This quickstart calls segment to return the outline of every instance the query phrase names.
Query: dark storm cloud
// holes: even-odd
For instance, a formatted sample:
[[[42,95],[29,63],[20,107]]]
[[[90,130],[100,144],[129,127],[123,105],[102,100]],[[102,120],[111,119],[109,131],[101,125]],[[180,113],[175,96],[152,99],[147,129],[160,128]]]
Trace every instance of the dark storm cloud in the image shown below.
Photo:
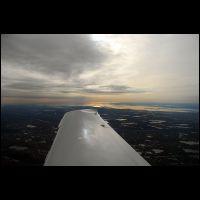
[[[68,77],[72,74],[81,72],[86,69],[93,69],[106,59],[106,55],[98,48],[94,45],[90,39],[89,35],[45,35],[41,35],[37,34],[33,35],[7,35],[1,38],[2,59],[7,61],[13,63],[17,64],[24,68],[51,74],[54,73],[62,73],[63,76]]]

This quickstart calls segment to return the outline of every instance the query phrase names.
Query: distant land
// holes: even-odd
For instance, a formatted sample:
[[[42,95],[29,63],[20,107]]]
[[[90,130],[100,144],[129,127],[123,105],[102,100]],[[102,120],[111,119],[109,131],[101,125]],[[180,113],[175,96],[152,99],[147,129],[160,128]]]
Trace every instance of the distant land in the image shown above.
[[[108,107],[108,104],[104,107],[80,106],[50,105],[1,105],[1,150],[2,154],[1,158],[3,166],[38,166],[43,165],[46,156],[56,135],[59,122],[65,113],[70,111],[79,109],[92,108],[97,110],[103,119],[107,121],[113,129],[152,165],[163,166],[170,165],[174,166],[189,165],[199,165],[199,120],[198,105],[192,104],[175,104],[151,103],[147,104],[143,103],[138,104],[134,103],[126,103],[127,106],[141,106],[142,110],[134,109],[123,109],[121,103],[113,103],[114,106],[118,106],[119,108]],[[165,112],[163,109],[167,109]]]
[[[184,112],[191,112],[189,111],[199,112],[199,104],[195,103],[167,103],[151,102],[147,102],[143,103],[139,102],[131,103],[133,102],[121,102],[119,103],[113,103],[110,105],[118,106],[118,108],[126,108],[140,110],[144,110],[161,111],[167,111]]]

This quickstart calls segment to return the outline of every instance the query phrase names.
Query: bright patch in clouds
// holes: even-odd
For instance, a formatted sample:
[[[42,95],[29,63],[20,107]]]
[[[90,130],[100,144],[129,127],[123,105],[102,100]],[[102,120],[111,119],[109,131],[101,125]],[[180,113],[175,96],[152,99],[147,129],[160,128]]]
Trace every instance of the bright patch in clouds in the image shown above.
[[[199,94],[199,35],[155,35],[141,34],[137,35],[125,34],[114,35],[110,34],[72,35],[37,35],[2,35],[1,38],[1,75],[2,91],[1,95],[3,103],[39,103],[84,104],[102,105],[103,103],[116,102],[147,102],[151,101],[162,102],[198,102]]]
[[[106,49],[111,51],[116,54],[121,52],[120,51],[122,50],[122,46],[121,44],[114,35],[108,34],[95,34],[91,35],[92,40],[99,43],[97,44],[100,45]]]

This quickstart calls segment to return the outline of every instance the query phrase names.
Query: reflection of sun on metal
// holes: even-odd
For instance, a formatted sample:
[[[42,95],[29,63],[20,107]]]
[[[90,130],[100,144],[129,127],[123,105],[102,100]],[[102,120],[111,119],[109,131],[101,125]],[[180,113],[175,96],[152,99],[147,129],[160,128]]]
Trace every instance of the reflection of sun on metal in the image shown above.
[[[82,135],[82,136],[78,138],[81,139],[83,142],[84,143],[88,145],[90,145],[87,147],[96,145],[96,140],[97,142],[96,137],[96,136],[92,130],[83,128]]]
[[[88,130],[84,128],[82,132],[81,131],[81,136],[77,138],[80,139],[89,140]]]
[[[83,138],[87,140],[89,139],[89,137],[87,129],[83,129]]]

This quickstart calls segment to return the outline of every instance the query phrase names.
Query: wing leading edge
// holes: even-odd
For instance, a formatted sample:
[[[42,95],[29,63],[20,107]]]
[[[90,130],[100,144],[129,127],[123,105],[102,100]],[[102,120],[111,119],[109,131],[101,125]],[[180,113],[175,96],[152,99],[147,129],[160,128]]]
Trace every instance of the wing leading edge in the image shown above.
[[[60,123],[58,131],[51,148],[47,156],[45,161],[44,166],[68,166],[70,165],[75,166],[128,166],[149,166],[149,163],[145,160],[118,134],[104,121],[96,111],[89,109],[79,110],[68,112],[65,114]]]

